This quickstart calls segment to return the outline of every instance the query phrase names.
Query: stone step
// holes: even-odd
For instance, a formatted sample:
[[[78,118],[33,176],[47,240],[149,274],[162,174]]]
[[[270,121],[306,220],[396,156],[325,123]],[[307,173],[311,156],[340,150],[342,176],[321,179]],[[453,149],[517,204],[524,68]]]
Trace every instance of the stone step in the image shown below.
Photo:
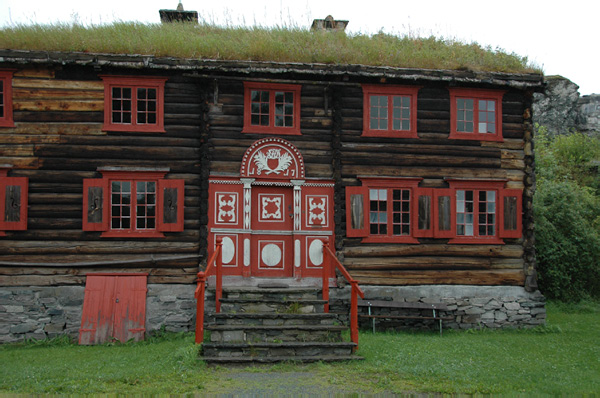
[[[333,356],[282,356],[260,357],[200,357],[199,359],[204,361],[211,365],[244,366],[253,365],[270,364],[284,362],[297,362],[301,363],[318,362],[334,362],[349,361],[362,360],[365,358],[355,355],[335,355]]]
[[[257,298],[259,299],[241,298],[232,298],[226,297],[220,299],[221,305],[221,311],[224,313],[322,313],[324,304],[328,301],[316,299],[293,299],[285,298],[279,299],[275,298],[269,299]]]
[[[271,288],[249,287],[225,287],[223,290],[223,297],[228,298],[266,300],[280,300],[284,299],[289,301],[292,300],[315,300],[320,298],[321,290],[322,289],[301,287],[293,288]]]
[[[208,325],[205,329],[211,332],[211,342],[233,343],[250,342],[254,343],[261,342],[337,342],[342,341],[341,332],[347,329],[345,326],[329,325],[296,325],[276,326],[254,325]]]
[[[284,343],[209,343],[203,344],[203,355],[207,357],[269,357],[301,357],[348,356],[352,355],[352,351],[356,344],[347,342],[288,342]]]
[[[336,325],[337,319],[335,314],[318,313],[300,314],[257,313],[220,313],[218,314],[210,314],[213,324],[220,325],[253,325],[276,326],[305,325]]]

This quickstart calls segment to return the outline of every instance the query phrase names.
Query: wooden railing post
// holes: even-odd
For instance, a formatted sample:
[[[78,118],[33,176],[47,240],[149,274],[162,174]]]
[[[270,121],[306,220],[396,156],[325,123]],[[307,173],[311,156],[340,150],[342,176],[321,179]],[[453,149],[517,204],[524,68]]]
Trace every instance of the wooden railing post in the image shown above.
[[[322,299],[327,302],[324,305],[324,312],[329,314],[329,277],[331,274],[331,261],[329,251],[329,238],[323,238],[323,253],[322,276]]]
[[[216,302],[215,305],[216,309],[216,313],[220,313],[220,309],[221,305],[220,299],[222,298],[222,238],[217,236],[216,242],[216,246],[215,250],[217,254],[216,263],[216,287],[215,298]]]
[[[354,350],[358,350],[358,312],[357,308],[358,300],[358,282],[352,279],[351,284],[351,312],[350,316],[351,332],[351,341],[356,344]]]
[[[195,293],[195,297],[197,301],[196,321],[195,336],[195,343],[200,345],[203,341],[204,333],[204,314],[205,296],[205,292],[206,276],[204,272],[198,272],[197,276],[197,280],[198,284]]]

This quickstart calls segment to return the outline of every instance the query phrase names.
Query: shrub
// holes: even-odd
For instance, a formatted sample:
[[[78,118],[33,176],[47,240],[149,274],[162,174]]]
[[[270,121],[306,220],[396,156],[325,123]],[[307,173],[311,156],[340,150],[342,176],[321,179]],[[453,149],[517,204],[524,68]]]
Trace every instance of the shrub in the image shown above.
[[[590,296],[600,298],[600,182],[598,174],[591,166],[591,161],[600,158],[600,140],[577,133],[565,136],[557,136],[552,140],[544,128],[539,128],[537,138],[537,173],[538,181],[537,190],[534,200],[534,209],[536,220],[536,243],[540,289],[547,297],[567,301],[577,301]]]

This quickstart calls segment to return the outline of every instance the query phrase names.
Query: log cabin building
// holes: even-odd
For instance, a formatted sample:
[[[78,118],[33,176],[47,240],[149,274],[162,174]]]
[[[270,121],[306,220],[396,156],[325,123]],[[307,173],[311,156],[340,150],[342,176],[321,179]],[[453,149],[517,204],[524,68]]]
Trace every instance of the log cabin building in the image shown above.
[[[522,326],[545,323],[544,300],[536,286],[532,201],[535,183],[531,111],[533,93],[543,89],[543,76],[531,74],[414,69],[357,65],[204,60],[132,55],[0,50],[0,303],[0,342],[86,333],[81,314],[102,311],[102,300],[129,302],[133,334],[158,330],[185,331],[194,329],[196,276],[221,237],[226,283],[255,285],[270,279],[308,286],[320,275],[323,237],[328,238],[337,256],[370,297],[446,303],[454,319],[445,325],[452,328]],[[348,291],[341,285],[330,293],[342,303]]]

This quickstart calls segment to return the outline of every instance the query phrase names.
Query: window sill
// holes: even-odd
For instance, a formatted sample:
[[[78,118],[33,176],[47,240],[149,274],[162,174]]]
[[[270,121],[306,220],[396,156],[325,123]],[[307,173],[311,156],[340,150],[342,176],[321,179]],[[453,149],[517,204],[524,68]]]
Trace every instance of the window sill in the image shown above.
[[[416,244],[420,244],[419,240],[413,237],[409,236],[396,237],[384,236],[382,237],[370,236],[362,239],[362,243],[395,243]]]
[[[497,134],[479,133],[465,133],[451,132],[448,138],[451,139],[465,140],[480,141],[503,142],[503,137]]]
[[[114,230],[112,231],[103,232],[101,235],[102,238],[113,238],[111,237],[120,238],[161,238],[165,236],[162,232],[154,231],[118,231]]]
[[[300,129],[296,128],[285,128],[267,127],[263,127],[252,126],[248,127],[244,127],[241,133],[248,134],[260,134],[293,135],[301,135]]]
[[[448,243],[451,244],[498,244],[502,245],[505,244],[503,240],[499,238],[495,237],[488,238],[480,237],[457,237],[449,240]]]
[[[363,130],[362,137],[373,137],[396,138],[406,138],[419,139],[418,135],[416,131],[412,132],[413,131],[400,131],[378,130]]]
[[[103,125],[102,131],[113,132],[129,132],[152,133],[166,133],[166,131],[163,127],[155,126],[144,126],[144,127],[133,125]]]

